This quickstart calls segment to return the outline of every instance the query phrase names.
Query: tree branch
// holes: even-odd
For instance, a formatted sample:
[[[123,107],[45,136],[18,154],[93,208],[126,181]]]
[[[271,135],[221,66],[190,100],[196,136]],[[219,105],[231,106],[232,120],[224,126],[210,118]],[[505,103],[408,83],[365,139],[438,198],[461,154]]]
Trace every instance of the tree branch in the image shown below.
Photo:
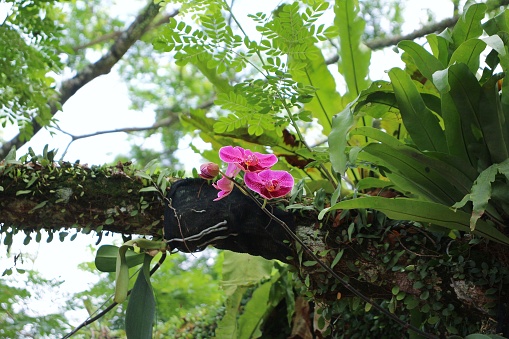
[[[390,37],[363,42],[365,45],[372,50],[377,50],[396,45],[403,40],[413,40],[424,37],[429,34],[442,31],[447,28],[453,27],[459,19],[459,16],[454,16],[438,22],[426,25],[406,35],[398,35]],[[497,1],[487,1],[487,12],[490,12],[504,6],[509,5],[509,0],[499,0]],[[325,61],[329,65],[338,62],[339,58],[337,54]]]
[[[80,135],[74,135],[59,128],[57,130],[71,137],[71,141],[67,145],[61,157],[61,161],[64,158],[70,146],[73,142],[78,140],[105,134],[116,133],[126,133],[139,132],[157,129],[161,127],[167,127],[179,121],[178,115],[174,115],[163,119],[156,122],[151,126],[139,127],[128,127],[116,129],[109,130],[99,131],[92,133]]]
[[[122,31],[115,31],[103,35],[84,44],[76,46],[72,48],[75,53],[81,50],[113,39],[117,39],[122,33]],[[176,10],[171,13],[163,15],[162,17],[152,24],[146,29],[146,33],[168,22],[170,18],[175,17],[180,11]]]
[[[338,281],[315,264],[317,257],[298,250],[302,247],[249,198],[237,189],[221,201],[213,201],[218,191],[203,179],[174,180],[165,199],[158,190],[139,190],[158,180],[157,173],[152,180],[146,180],[147,172],[140,178],[128,166],[120,164],[115,167],[89,167],[67,163],[42,165],[36,162],[23,163],[0,161],[0,233],[6,246],[14,233],[24,232],[29,239],[42,229],[62,237],[73,232],[80,233],[111,231],[115,233],[148,235],[166,239],[169,248],[189,252],[199,251],[210,245],[220,248],[280,260],[296,266],[301,277],[309,276],[309,287],[317,301],[336,302],[339,291],[343,297],[350,296],[349,290],[338,286]],[[369,298],[389,300],[394,297],[393,286],[399,286],[400,291],[412,296],[420,308],[429,302],[420,295],[430,293],[430,300],[439,300],[444,305],[452,305],[456,316],[470,323],[481,322],[491,317],[489,303],[504,302],[504,295],[486,295],[488,289],[498,285],[476,285],[476,280],[483,279],[482,270],[459,276],[455,255],[463,255],[468,250],[470,268],[486,265],[501,273],[508,265],[507,248],[497,244],[481,242],[477,245],[468,245],[469,237],[465,236],[453,241],[447,237],[435,237],[419,224],[389,221],[373,211],[365,217],[370,218],[369,235],[359,233],[347,234],[347,229],[360,218],[353,210],[342,219],[332,215],[318,228],[316,211],[288,212],[269,202],[266,206],[276,218],[283,221],[320,260],[342,277],[354,288]],[[428,274],[424,277],[414,273],[409,267],[427,267]],[[426,233],[433,241],[424,241],[420,233]],[[336,260],[341,253],[341,261]]]
[[[122,58],[132,45],[142,37],[145,32],[149,29],[150,25],[159,12],[159,5],[150,1],[148,5],[139,14],[129,27],[121,34],[108,51],[96,62],[87,66],[72,78],[63,82],[60,89],[60,97],[49,101],[49,105],[51,109],[51,115],[56,114],[61,106],[81,88],[94,79],[101,75],[109,73],[114,65]],[[26,142],[20,138],[19,134],[9,141],[4,143],[0,149],[0,159],[3,159],[8,153],[10,149],[14,146],[18,148]],[[43,127],[34,118],[30,123],[33,127],[33,134],[37,133]]]

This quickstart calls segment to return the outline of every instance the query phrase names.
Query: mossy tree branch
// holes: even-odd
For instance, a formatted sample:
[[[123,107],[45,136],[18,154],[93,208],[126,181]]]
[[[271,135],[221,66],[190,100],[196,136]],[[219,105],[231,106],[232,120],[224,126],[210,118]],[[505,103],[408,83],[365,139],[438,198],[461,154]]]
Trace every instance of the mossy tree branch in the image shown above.
[[[135,176],[135,172],[128,167],[121,164],[114,167],[88,167],[77,164],[63,163],[59,166],[52,163],[47,166],[42,166],[37,163],[7,165],[0,170],[0,223],[4,229],[12,226],[18,231],[31,232],[43,229],[52,231],[74,229],[87,233],[93,231],[97,232],[108,231],[124,234],[136,234],[162,237],[163,198],[156,192],[139,193],[140,189],[152,185],[146,180]]]
[[[109,167],[89,167],[76,164],[42,161],[45,165],[35,161],[20,163],[12,160],[0,162],[0,231],[4,240],[14,232],[25,232],[29,238],[45,229],[51,233],[107,232],[163,237],[163,227],[173,218],[173,226],[164,227],[169,247],[191,252],[203,249],[208,245],[285,261],[296,267],[301,277],[316,300],[332,304],[339,298],[351,296],[349,292],[308,257],[275,222],[258,209],[250,198],[238,192],[218,202],[211,201],[218,192],[203,179],[187,180],[168,178],[171,187],[166,198],[156,189],[150,190],[158,175],[152,181],[126,164]],[[469,244],[469,236],[453,241],[447,237],[438,237],[417,224],[389,220],[377,212],[351,212],[340,219],[338,215],[332,215],[319,227],[315,212],[308,210],[289,214],[278,209],[277,205],[268,205],[279,217],[284,219],[304,243],[338,274],[362,294],[374,300],[393,300],[401,296],[407,304],[416,307],[436,307],[428,312],[441,313],[445,308],[454,317],[472,325],[486,324],[493,330],[505,320],[495,318],[497,306],[504,308],[508,301],[503,289],[508,279],[509,255],[506,246],[481,242],[476,245]],[[461,267],[457,265],[459,255],[469,262]]]

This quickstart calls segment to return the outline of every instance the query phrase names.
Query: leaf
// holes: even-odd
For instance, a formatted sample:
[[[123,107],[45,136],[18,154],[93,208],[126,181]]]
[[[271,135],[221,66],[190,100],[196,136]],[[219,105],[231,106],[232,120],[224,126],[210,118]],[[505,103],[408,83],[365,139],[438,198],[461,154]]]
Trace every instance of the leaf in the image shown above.
[[[408,74],[404,71],[398,68],[394,68],[389,71],[389,76],[391,80],[398,103],[404,124],[413,141],[420,150],[447,152],[447,146],[444,133],[439,124],[438,118],[426,106],[415,85]]]
[[[484,138],[486,144],[490,154],[492,163],[499,163],[509,158],[508,144],[509,138],[507,127],[508,126],[502,111],[498,89],[498,77],[492,77],[483,84],[479,100],[479,106],[482,107],[482,114],[479,114],[479,122]]]
[[[126,251],[131,246],[122,245],[117,253],[116,267],[115,290],[114,301],[119,304],[123,302],[127,298],[129,283],[129,268],[126,261]]]
[[[342,250],[339,250],[333,261],[331,265],[331,269],[335,267],[338,262],[339,262],[342,257],[344,252],[344,248],[340,249]]]
[[[139,190],[140,193],[145,192],[159,192],[157,188],[153,186],[147,186],[149,187],[144,187]]]
[[[457,156],[469,162],[470,165],[475,166],[476,160],[470,153],[467,148],[468,144],[471,144],[471,133],[465,132],[462,127],[461,117],[459,112],[450,93],[445,93],[441,95],[442,99],[441,101],[442,109],[442,117],[444,121],[444,128],[449,154]]]
[[[398,48],[402,49],[411,56],[415,64],[424,77],[433,82],[433,75],[436,71],[444,69],[445,65],[441,62],[434,56],[429,53],[425,48],[418,44],[413,41],[404,40],[398,43]]]
[[[231,295],[236,290],[238,286],[251,286],[257,283],[261,280],[270,276],[274,262],[257,256],[252,256],[245,253],[237,253],[229,251],[224,251],[223,272],[222,286],[227,296]]]
[[[384,143],[373,143],[366,146],[358,155],[358,159],[362,161],[368,161],[382,168],[384,174],[396,185],[397,189],[406,194],[417,195],[419,198],[451,205],[462,198],[465,193],[469,191],[472,181],[464,173],[442,161],[433,158],[411,147],[402,144],[397,147],[392,147]]]
[[[290,71],[294,80],[306,85],[310,85],[316,88],[315,94],[311,101],[304,104],[304,109],[313,112],[313,117],[317,118],[323,129],[322,133],[327,136],[330,132],[332,123],[332,116],[340,111],[343,106],[341,97],[336,88],[336,83],[331,73],[328,68],[321,50],[314,45],[308,47],[309,50],[313,51],[314,59],[309,59],[306,64],[304,71],[294,72],[291,67],[293,63],[290,59],[289,63]]]
[[[380,197],[365,197],[349,200],[345,200],[330,207],[328,211],[340,209],[357,209],[368,208],[380,211],[390,218],[396,220],[409,220],[424,223],[433,224],[445,227],[452,230],[457,230],[466,232],[470,232],[470,214],[459,210],[455,211],[445,205],[437,203],[405,198],[397,198],[391,199]],[[473,233],[497,242],[509,245],[509,238],[496,229],[495,227],[482,220],[479,220],[476,229]],[[324,213],[321,213],[322,218]]]
[[[479,119],[480,111],[479,101],[481,94],[481,88],[476,77],[468,68],[465,64],[460,63],[448,66],[448,82],[450,86],[449,94],[459,115],[455,117],[447,116],[443,108],[443,114],[445,130],[452,128],[449,132],[458,134],[462,138],[458,139],[447,139],[449,145],[453,143],[463,143],[468,155],[469,160],[475,168],[479,159],[486,161],[489,153],[483,139],[478,135],[482,132]],[[450,122],[447,118],[451,118]],[[455,130],[459,128],[462,130]]]
[[[254,290],[251,298],[244,307],[243,312],[238,321],[239,328],[238,339],[249,339],[262,337],[262,333],[260,329],[266,317],[270,314],[274,307],[273,304],[276,300],[272,300],[269,298],[274,279],[269,280],[271,281],[266,282]]]
[[[229,338],[233,339],[237,338],[238,326],[237,322],[237,318],[239,311],[239,307],[243,296],[247,289],[247,287],[238,287],[233,294],[231,294],[225,302],[225,314],[222,319],[218,323],[217,327],[215,331],[215,338],[221,339],[225,338]]]
[[[347,162],[347,156],[345,152],[348,142],[347,136],[349,131],[353,126],[354,121],[352,109],[354,103],[351,103],[340,113],[333,117],[332,124],[332,130],[328,137],[329,152],[331,164],[332,164],[334,171],[342,175],[346,172]]]
[[[480,21],[484,18],[486,10],[486,4],[481,3],[479,4],[473,4],[469,6],[460,18],[454,27],[452,33],[452,38],[456,47],[460,46],[464,41],[474,38],[478,38],[483,32],[483,28]]]
[[[472,214],[470,220],[470,229],[473,231],[476,227],[478,221],[488,207],[488,203],[492,194],[492,184],[495,180],[497,174],[499,173],[504,174],[509,181],[509,159],[506,159],[505,161],[499,164],[494,164],[489,167],[480,173],[479,177],[475,180],[470,193],[465,196],[461,201],[453,205],[454,208],[461,208],[469,201],[471,201],[473,205]]]
[[[27,194],[31,193],[33,191],[31,190],[19,190],[16,192],[16,196]]]
[[[140,171],[137,171],[135,174],[135,176],[143,178],[148,180],[152,180],[152,177],[148,174],[144,172]]]
[[[500,32],[508,32],[509,34],[509,11],[502,11],[501,13],[490,19],[483,24],[483,28],[486,32],[488,34],[492,36]]]
[[[442,36],[433,33],[427,35],[426,38],[429,44],[434,56],[440,61],[442,65],[447,65],[449,58],[449,41]]]
[[[127,338],[147,339],[151,339],[153,329],[155,314],[155,300],[154,295],[150,281],[150,263],[153,257],[145,253],[143,265],[131,292],[126,311],[125,328]]]
[[[392,186],[392,183],[389,181],[375,178],[371,177],[365,177],[367,178],[363,178],[358,181],[356,186],[357,190],[361,191],[370,188],[383,188],[387,187]]]
[[[117,255],[119,251],[119,247],[111,245],[102,245],[97,251],[95,259],[95,265],[98,270],[102,272],[115,272],[116,270]],[[126,263],[129,268],[136,266],[142,263],[144,258],[144,254],[128,250],[126,253]]]
[[[13,145],[6,156],[4,160],[8,163],[15,161],[16,161],[16,147],[17,146]]]
[[[335,26],[338,28],[340,39],[338,70],[343,76],[345,80],[347,88],[347,94],[344,95],[345,102],[351,102],[354,98],[358,96],[363,89],[367,88],[369,83],[368,79],[369,65],[372,51],[362,44],[362,34],[364,33],[365,21],[359,14],[358,0],[336,0],[334,8],[335,16]]]
[[[42,201],[29,211],[29,213],[33,213],[36,210],[41,208],[45,206],[48,201]]]
[[[480,39],[471,39],[462,43],[453,53],[449,62],[449,65],[452,65],[456,63],[462,63],[466,64],[470,71],[474,74],[479,70],[480,61],[480,57],[481,53],[485,50],[487,45],[486,42]]]

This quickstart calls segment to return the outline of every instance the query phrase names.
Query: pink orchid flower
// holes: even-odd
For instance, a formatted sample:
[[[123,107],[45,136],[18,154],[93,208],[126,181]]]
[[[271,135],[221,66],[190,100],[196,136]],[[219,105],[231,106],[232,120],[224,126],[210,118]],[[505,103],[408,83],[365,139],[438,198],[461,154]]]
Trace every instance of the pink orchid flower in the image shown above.
[[[257,152],[253,152],[249,150],[238,146],[234,147],[230,146],[224,146],[219,151],[219,157],[225,162],[231,164],[235,164],[237,167],[246,172],[258,172],[269,168],[275,164],[278,160],[276,156],[272,154],[262,154]]]
[[[264,170],[257,173],[250,172],[245,174],[244,179],[245,184],[252,190],[258,193],[263,197],[267,199],[271,199],[284,196],[290,192],[294,184],[294,180],[291,174],[285,171],[275,170]]]
[[[233,164],[229,164],[226,171],[225,175],[214,184],[211,185],[215,188],[221,191],[218,192],[218,196],[214,201],[220,200],[230,194],[234,187],[234,182],[228,178],[233,178],[242,170]]]

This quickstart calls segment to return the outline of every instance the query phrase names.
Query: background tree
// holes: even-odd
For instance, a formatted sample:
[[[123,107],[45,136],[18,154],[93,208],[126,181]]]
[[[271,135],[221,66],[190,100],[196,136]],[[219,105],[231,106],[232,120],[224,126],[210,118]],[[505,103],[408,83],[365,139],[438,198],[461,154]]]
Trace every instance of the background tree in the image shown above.
[[[505,185],[507,153],[497,147],[507,144],[503,75],[496,74],[497,66],[506,69],[506,39],[509,31],[504,12],[481,25],[485,15],[496,15],[505,1],[472,5],[450,19],[425,27],[407,37],[413,39],[455,25],[454,29],[426,36],[432,53],[408,40],[399,44],[407,68],[390,70],[390,83],[369,81],[370,50],[398,43],[406,37],[377,38],[363,44],[362,38],[380,31],[376,13],[384,12],[398,20],[400,3],[390,8],[379,2],[362,7],[374,31],[367,31],[356,1],[337,1],[331,6],[323,2],[282,4],[271,13],[252,13],[260,37],[251,37],[226,3],[213,1],[183,3],[178,12],[159,13],[159,5],[149,3],[125,29],[122,22],[105,14],[102,2],[89,5],[33,2],[29,7],[15,1],[2,28],[20,42],[4,50],[4,60],[13,59],[22,63],[27,54],[39,64],[20,69],[18,62],[5,62],[4,80],[8,95],[3,103],[4,120],[19,124],[20,134],[2,145],[1,192],[3,243],[9,247],[15,234],[25,232],[25,243],[42,240],[41,230],[48,230],[48,238],[73,239],[81,232],[139,234],[161,239],[163,233],[170,250],[199,251],[207,245],[284,261],[291,266],[227,252],[222,271],[226,297],[225,312],[214,333],[220,337],[251,337],[269,333],[285,323],[291,336],[387,334],[402,326],[426,337],[483,332],[489,334],[506,332],[507,303],[507,245]],[[131,83],[136,107],[156,109],[158,121],[148,129],[166,128],[163,139],[169,152],[162,160],[172,171],[151,162],[141,170],[131,169],[128,163],[98,167],[62,162],[57,165],[54,150],[17,157],[14,148],[49,123],[59,107],[81,87],[117,64]],[[211,144],[211,150],[194,149],[205,158],[218,162],[217,149],[231,144],[262,153],[270,151],[280,159],[275,168],[291,172],[297,183],[290,199],[266,205],[235,190],[228,198],[215,203],[216,190],[202,181],[182,179],[172,154],[177,140],[187,133]],[[131,261],[120,261],[120,271],[146,257],[127,310],[128,330],[152,336],[152,306],[130,303],[153,295],[148,277],[149,257],[131,253]],[[76,72],[57,87],[47,75],[66,66]],[[337,92],[334,73],[327,66],[336,62],[347,89]],[[96,265],[106,271],[116,268],[103,250]],[[127,247],[152,249],[141,239],[119,248],[120,259]],[[334,11],[335,21],[324,26],[317,20],[328,11]],[[122,275],[117,274],[117,286],[127,287]],[[34,94],[19,79],[38,88]],[[33,11],[35,20],[27,20],[26,10]],[[488,52],[483,64],[479,60],[484,50]],[[327,46],[338,46],[329,56]],[[328,136],[329,148],[320,144]],[[60,52],[68,53],[61,59],[54,58]],[[312,304],[296,296],[306,295]],[[248,267],[248,272],[231,268]]]

